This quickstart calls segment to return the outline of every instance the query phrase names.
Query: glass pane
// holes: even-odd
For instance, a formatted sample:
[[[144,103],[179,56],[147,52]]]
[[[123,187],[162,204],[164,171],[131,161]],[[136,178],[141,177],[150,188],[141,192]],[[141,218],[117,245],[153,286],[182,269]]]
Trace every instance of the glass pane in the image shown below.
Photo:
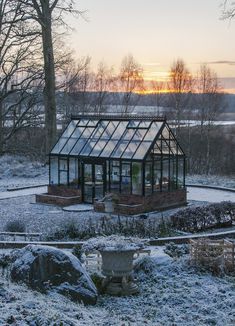
[[[153,141],[154,139],[157,135],[159,131],[162,126],[163,122],[153,122],[151,126],[147,132],[147,133],[144,139],[146,141]]]
[[[70,153],[70,154],[74,155],[78,155],[85,144],[86,142],[86,140],[85,140],[81,138],[81,139],[78,140],[78,141]]]
[[[103,180],[103,166],[101,165],[95,165],[95,172],[94,170],[95,177],[95,181],[94,179],[95,185],[95,198],[98,199],[102,199],[104,195]]]
[[[90,138],[90,137],[94,130],[94,128],[88,127],[90,128],[85,128],[85,129],[82,135],[82,138]]]
[[[60,185],[67,185],[68,181],[68,171],[62,171],[58,172],[60,173]]]
[[[119,165],[116,165],[114,161],[112,162],[111,160],[110,165],[111,170],[110,173],[110,188],[111,192],[119,192],[120,180],[120,170]]]
[[[88,119],[81,119],[78,124],[78,126],[86,126],[89,121]]]
[[[165,160],[164,158],[162,164],[163,162],[162,177],[162,190],[164,191],[168,191],[169,187],[169,161],[167,157]]]
[[[137,129],[135,134],[132,140],[143,140],[143,139],[145,135],[147,130],[145,129]]]
[[[153,121],[141,121],[138,127],[139,128],[149,128],[152,122]]]
[[[100,155],[100,157],[110,157],[111,154],[118,142],[119,141],[109,141]]]
[[[58,183],[58,158],[56,157],[50,157],[50,179],[49,181],[50,185],[57,185]]]
[[[108,125],[101,137],[101,139],[110,139],[115,129],[116,129],[119,122],[120,121],[111,121]]]
[[[170,136],[169,129],[166,127],[165,126],[162,132],[162,136],[166,139],[168,139],[166,140],[170,139]]]
[[[64,132],[62,136],[63,137],[70,137],[76,126],[79,120],[72,120],[67,127]]]
[[[60,153],[63,154],[68,154],[70,152],[77,141],[77,138],[72,138],[70,139],[69,139],[65,145]]]
[[[133,121],[129,121],[128,126],[128,128],[137,128],[140,122],[140,120],[131,120]]]
[[[60,158],[59,161],[59,166],[60,170],[66,170],[67,172],[68,168],[68,163],[67,158]]]
[[[150,147],[152,143],[153,142],[148,141],[146,142],[142,142],[137,150],[135,155],[134,155],[133,159],[143,159]]]
[[[176,155],[177,153],[177,143],[173,140],[171,140],[170,143],[170,150],[172,154]]]
[[[96,143],[91,153],[90,152],[90,156],[99,156],[100,152],[103,150],[107,143],[107,141],[105,141],[99,140],[98,143]]]
[[[154,159],[154,183],[153,187],[154,192],[157,192],[161,190],[161,161],[159,160],[155,161]]]
[[[140,143],[141,142],[130,142],[126,149],[125,150],[122,156],[122,158],[130,158],[128,159],[132,158],[133,155],[137,149]]]
[[[142,181],[141,183],[142,177],[141,178],[142,172],[142,164],[140,163],[135,162],[133,163],[132,164],[132,192],[133,194],[142,195]]]
[[[122,163],[122,167],[121,184],[121,191],[122,193],[126,193],[130,194],[131,192],[131,183],[130,170],[131,164],[129,163]]]
[[[90,164],[84,164],[84,201],[90,203],[92,203],[93,199],[93,190],[92,173],[92,165]]]
[[[53,154],[59,154],[66,142],[67,142],[68,138],[62,138],[64,137],[60,138],[58,142],[56,144],[51,152]]]
[[[102,133],[103,133],[106,126],[99,124],[99,125],[94,132],[93,136],[92,134],[92,139],[97,140],[101,137]]]
[[[99,121],[100,120],[89,120],[87,126],[89,126],[96,127]]]
[[[136,130],[134,129],[127,129],[124,133],[122,139],[125,140],[130,140],[133,136]]]
[[[145,163],[145,194],[148,195],[152,194],[152,165],[151,163],[147,163],[146,165]]]
[[[121,121],[117,128],[112,136],[112,140],[118,140],[122,137],[125,130],[128,122],[126,121]]]
[[[83,127],[77,127],[72,135],[73,138],[79,138],[82,134],[85,128]]]
[[[96,141],[94,141],[88,140],[85,146],[80,153],[80,155],[87,156],[89,155],[96,143]]]
[[[178,188],[180,188],[184,187],[184,160],[179,158],[178,159],[178,178],[177,182],[178,184]]]
[[[79,171],[78,160],[75,158],[70,158],[69,161],[69,185],[73,187],[79,187],[80,182],[79,181]]]
[[[123,153],[129,142],[130,141],[120,141],[112,154],[111,157],[114,157],[119,158]]]

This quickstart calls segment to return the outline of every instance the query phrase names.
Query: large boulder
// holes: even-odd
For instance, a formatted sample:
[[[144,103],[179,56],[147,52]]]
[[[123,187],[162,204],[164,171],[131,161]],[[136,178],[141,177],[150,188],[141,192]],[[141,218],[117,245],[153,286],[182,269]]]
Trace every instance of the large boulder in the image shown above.
[[[13,281],[19,282],[23,282],[33,289],[43,292],[53,291],[68,296],[74,301],[82,302],[85,304],[95,304],[97,299],[97,290],[94,284],[77,257],[72,254],[50,246],[34,245],[29,245],[17,252],[17,258],[11,268],[11,277]]]

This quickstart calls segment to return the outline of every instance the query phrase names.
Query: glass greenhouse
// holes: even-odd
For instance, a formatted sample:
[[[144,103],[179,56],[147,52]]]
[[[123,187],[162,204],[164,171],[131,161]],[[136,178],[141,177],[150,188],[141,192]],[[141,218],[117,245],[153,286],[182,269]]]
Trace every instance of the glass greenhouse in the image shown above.
[[[163,192],[169,192],[185,188],[185,155],[165,119],[154,117],[139,117],[96,116],[92,115],[72,117],[71,121],[51,151],[50,156],[50,186],[64,186],[68,188],[80,189],[81,202],[93,203],[94,199],[101,200],[107,192],[127,195],[146,196],[156,195]]]

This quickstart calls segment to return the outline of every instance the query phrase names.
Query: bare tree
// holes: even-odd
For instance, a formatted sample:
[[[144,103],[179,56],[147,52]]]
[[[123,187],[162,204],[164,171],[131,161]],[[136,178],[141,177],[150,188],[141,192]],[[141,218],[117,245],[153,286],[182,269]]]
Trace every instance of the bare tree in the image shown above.
[[[73,0],[19,0],[20,3],[24,4],[25,8],[24,9],[27,14],[27,19],[30,19],[36,22],[41,27],[42,46],[44,62],[44,76],[45,82],[44,93],[45,115],[46,144],[46,152],[48,152],[54,143],[56,138],[56,119],[55,80],[55,64],[53,44],[53,35],[52,30],[53,26],[59,27],[62,26],[67,26],[64,20],[64,15],[67,13],[80,14],[75,8]]]
[[[224,98],[221,87],[220,87],[216,73],[210,69],[206,64],[202,65],[198,74],[197,81],[197,106],[196,104],[197,112],[197,117],[200,122],[200,141],[201,147],[203,150],[204,144],[206,145],[205,160],[202,159],[203,151],[198,153],[199,161],[199,165],[204,164],[206,173],[210,172],[211,146],[211,134],[215,120],[217,119],[219,114],[223,109],[225,105]]]
[[[232,0],[224,0],[222,3],[222,8],[223,6],[222,13],[222,19],[233,19],[235,16],[235,2]]]
[[[170,76],[168,84],[169,98],[169,105],[173,108],[174,112],[174,118],[176,126],[176,134],[179,135],[181,125],[181,121],[183,118],[184,111],[189,104],[192,92],[193,86],[193,81],[192,77],[183,60],[179,58],[171,67],[170,72]]]
[[[32,116],[40,96],[35,96],[40,86],[40,80],[42,76],[42,71],[40,65],[34,60],[37,56],[40,45],[38,42],[38,31],[32,26],[28,24],[24,10],[23,12],[21,2],[15,1],[1,0],[0,3],[0,153],[2,153],[4,145],[12,136],[16,131],[32,123]]]
[[[119,79],[120,81],[120,89],[123,93],[123,103],[124,113],[127,113],[130,105],[135,106],[137,103],[139,98],[137,94],[144,89],[143,82],[143,70],[139,64],[136,61],[132,55],[126,55],[122,61],[121,66]],[[133,98],[135,98],[135,102],[132,102]]]
[[[104,104],[106,99],[109,95],[110,90],[114,87],[113,86],[115,79],[113,73],[113,69],[107,67],[104,62],[100,62],[96,73],[94,76],[94,83],[95,99],[94,108],[97,114],[99,114],[104,111]]]
[[[162,81],[151,81],[151,87],[153,91],[155,99],[155,104],[157,109],[158,114],[160,114],[160,108],[164,103],[164,93],[163,93],[166,87],[166,83]]]

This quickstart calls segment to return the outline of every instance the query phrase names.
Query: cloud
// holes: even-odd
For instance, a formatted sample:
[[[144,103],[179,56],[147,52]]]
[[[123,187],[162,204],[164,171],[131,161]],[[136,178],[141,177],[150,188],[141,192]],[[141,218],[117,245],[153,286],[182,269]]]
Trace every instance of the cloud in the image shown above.
[[[214,61],[204,62],[207,64],[222,64],[231,65],[235,65],[235,61],[223,60],[219,61]]]
[[[158,62],[147,62],[142,64],[145,66],[160,66],[160,63]]]

